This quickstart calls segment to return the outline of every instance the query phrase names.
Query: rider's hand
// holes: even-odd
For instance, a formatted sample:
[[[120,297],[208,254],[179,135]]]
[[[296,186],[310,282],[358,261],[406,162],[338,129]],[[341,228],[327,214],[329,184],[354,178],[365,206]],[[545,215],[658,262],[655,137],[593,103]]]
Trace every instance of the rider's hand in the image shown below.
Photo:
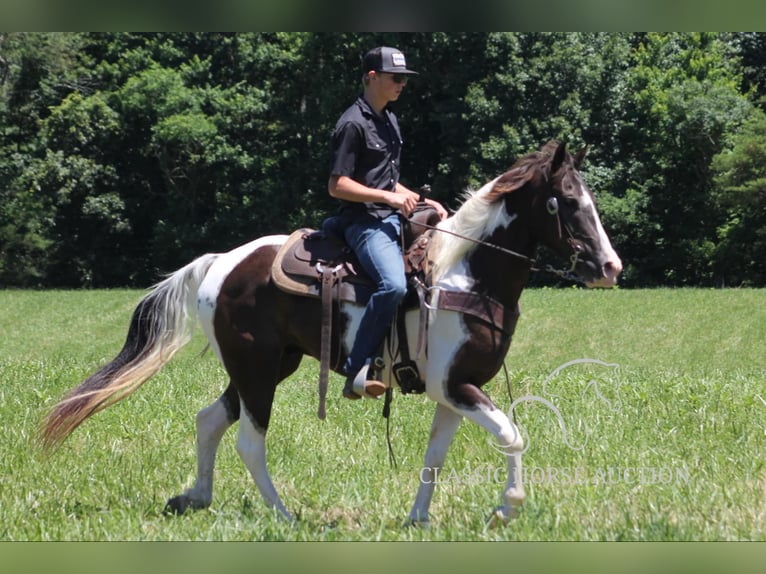
[[[438,202],[434,200],[430,199],[425,199],[425,203],[435,209],[442,220],[448,217],[449,215],[446,209]]]
[[[417,195],[413,193],[405,193],[391,192],[389,195],[389,199],[388,204],[392,207],[398,210],[407,218],[415,209],[417,205]]]

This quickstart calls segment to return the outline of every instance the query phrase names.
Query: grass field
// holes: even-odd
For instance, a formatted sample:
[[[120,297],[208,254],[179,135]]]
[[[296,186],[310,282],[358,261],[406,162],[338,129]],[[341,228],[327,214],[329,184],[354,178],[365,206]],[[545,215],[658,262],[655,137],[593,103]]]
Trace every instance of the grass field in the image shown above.
[[[198,330],[192,342],[159,374],[127,400],[94,417],[77,430],[56,454],[45,458],[33,443],[40,419],[60,396],[114,356],[124,341],[130,316],[142,292],[134,290],[37,292],[0,290],[0,477],[0,540],[660,540],[766,540],[766,290],[615,290],[543,289],[523,293],[522,314],[507,361],[513,398],[531,394],[554,402],[566,425],[569,446],[553,413],[538,403],[524,403],[514,413],[530,437],[525,458],[527,501],[519,519],[504,528],[487,528],[487,519],[501,493],[504,461],[484,431],[465,421],[458,430],[432,504],[432,523],[429,529],[402,528],[416,491],[434,406],[424,396],[394,396],[391,437],[399,466],[389,466],[381,402],[341,400],[341,378],[332,376],[327,421],[316,420],[318,363],[310,358],[278,391],[268,441],[271,477],[297,524],[289,525],[267,510],[235,451],[235,432],[225,435],[218,458],[212,508],[176,518],[161,514],[166,499],[191,485],[195,476],[194,414],[215,399],[225,386],[225,375],[211,352],[199,357],[206,344]],[[504,410],[511,405],[502,371],[486,390]],[[558,366],[583,357],[618,365],[577,364],[548,379]]]

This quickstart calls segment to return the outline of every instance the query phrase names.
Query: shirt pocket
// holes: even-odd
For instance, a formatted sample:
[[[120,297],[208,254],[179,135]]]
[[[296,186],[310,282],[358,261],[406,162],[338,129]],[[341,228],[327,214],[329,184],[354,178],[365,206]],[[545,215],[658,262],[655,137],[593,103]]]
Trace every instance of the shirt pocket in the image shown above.
[[[383,161],[389,151],[384,140],[373,130],[367,130],[365,133],[365,147],[368,158],[374,162]]]

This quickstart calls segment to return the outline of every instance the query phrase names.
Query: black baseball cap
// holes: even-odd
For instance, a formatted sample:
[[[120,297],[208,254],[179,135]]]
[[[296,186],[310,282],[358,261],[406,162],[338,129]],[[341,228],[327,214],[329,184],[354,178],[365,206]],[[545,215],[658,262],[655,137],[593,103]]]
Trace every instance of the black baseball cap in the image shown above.
[[[370,71],[383,72],[401,74],[417,75],[417,72],[407,69],[404,54],[396,48],[386,47],[376,47],[366,53],[363,59],[362,66],[364,75]]]

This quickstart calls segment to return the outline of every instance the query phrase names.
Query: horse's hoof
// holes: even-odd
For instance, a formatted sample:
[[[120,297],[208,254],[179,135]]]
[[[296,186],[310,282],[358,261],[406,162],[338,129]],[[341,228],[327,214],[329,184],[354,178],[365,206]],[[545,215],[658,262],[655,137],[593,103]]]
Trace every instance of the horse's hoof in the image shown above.
[[[180,515],[184,514],[188,507],[188,498],[182,495],[171,498],[168,500],[163,510],[163,514],[168,515]]]
[[[182,515],[188,510],[197,510],[205,507],[205,505],[195,501],[187,495],[179,495],[168,500],[163,510],[163,514],[168,515]]]
[[[430,529],[430,519],[423,519],[409,518],[403,524],[404,528],[417,528],[421,529],[426,530]]]
[[[517,507],[509,507],[503,506],[495,509],[489,518],[488,523],[488,528],[496,528],[505,526],[512,520],[518,517],[520,509]]]

